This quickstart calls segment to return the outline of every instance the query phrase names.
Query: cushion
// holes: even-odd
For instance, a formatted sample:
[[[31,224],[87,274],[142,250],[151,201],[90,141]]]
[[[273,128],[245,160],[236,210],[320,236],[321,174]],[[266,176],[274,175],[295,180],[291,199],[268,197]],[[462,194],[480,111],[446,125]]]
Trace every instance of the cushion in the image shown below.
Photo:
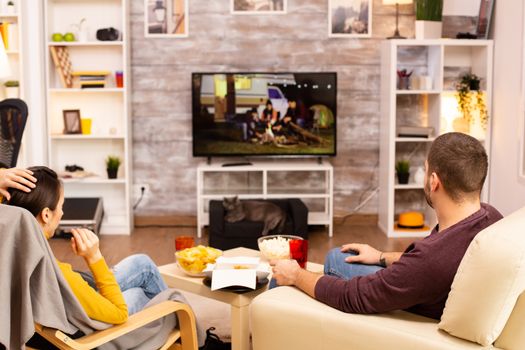
[[[474,238],[462,260],[453,282],[439,326],[443,330],[455,336],[475,342],[485,346],[491,345],[501,333],[516,303],[519,296],[525,289],[525,207],[483,230]]]

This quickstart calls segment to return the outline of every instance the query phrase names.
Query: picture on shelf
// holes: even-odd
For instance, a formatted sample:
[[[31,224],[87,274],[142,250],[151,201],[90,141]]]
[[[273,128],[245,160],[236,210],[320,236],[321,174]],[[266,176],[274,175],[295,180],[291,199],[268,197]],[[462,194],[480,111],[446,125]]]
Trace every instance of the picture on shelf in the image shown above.
[[[494,4],[494,0],[481,0],[478,18],[476,33],[479,39],[488,39],[489,32],[490,30],[491,20]]]
[[[80,110],[63,110],[64,126],[64,134],[81,134],[82,132],[81,125]]]
[[[286,14],[287,3],[286,5],[287,0],[231,0],[231,10],[232,14]]]
[[[169,38],[186,37],[188,36],[188,0],[144,0],[145,16],[145,37]]]
[[[372,0],[329,0],[329,37],[353,37],[357,38],[362,37],[370,37],[372,30]]]

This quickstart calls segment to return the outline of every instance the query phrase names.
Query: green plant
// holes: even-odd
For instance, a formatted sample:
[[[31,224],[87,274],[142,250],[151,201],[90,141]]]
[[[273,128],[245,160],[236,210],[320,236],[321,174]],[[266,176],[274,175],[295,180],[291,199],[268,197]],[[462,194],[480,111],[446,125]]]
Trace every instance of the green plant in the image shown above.
[[[416,20],[431,21],[435,21],[439,22],[442,21],[443,0],[415,0],[416,8]]]
[[[19,81],[13,80],[9,80],[11,81],[6,81],[4,84],[5,87],[19,87]]]
[[[400,160],[396,162],[395,169],[398,174],[408,174],[410,169],[410,162],[407,160]]]
[[[121,163],[121,161],[119,157],[117,156],[108,156],[106,160],[106,168],[109,170],[114,169],[118,169]]]
[[[456,85],[456,89],[457,93],[456,98],[458,102],[458,107],[463,117],[467,122],[472,123],[474,120],[472,114],[476,109],[479,113],[480,121],[485,130],[488,122],[488,115],[483,92],[480,87],[481,78],[474,74],[469,73],[460,77],[460,81]],[[475,104],[472,103],[472,96],[475,92]]]

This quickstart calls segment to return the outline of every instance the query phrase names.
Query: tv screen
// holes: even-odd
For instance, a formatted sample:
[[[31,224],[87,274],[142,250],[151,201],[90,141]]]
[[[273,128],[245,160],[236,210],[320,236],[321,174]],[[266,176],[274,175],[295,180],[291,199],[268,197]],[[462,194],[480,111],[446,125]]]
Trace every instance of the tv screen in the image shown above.
[[[336,156],[336,120],[337,78],[336,73],[192,73],[193,145],[193,156],[273,156],[278,155],[301,156]]]

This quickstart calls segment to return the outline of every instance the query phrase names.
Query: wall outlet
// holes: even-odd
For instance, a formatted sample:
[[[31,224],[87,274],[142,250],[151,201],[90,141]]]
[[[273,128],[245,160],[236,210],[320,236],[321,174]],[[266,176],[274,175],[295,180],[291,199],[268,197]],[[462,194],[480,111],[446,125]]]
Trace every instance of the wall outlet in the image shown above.
[[[133,204],[134,204],[138,201],[140,197],[142,192],[142,188],[144,188],[144,195],[142,200],[139,206],[144,204],[146,201],[146,199],[149,195],[149,191],[150,189],[149,184],[140,183],[142,184],[133,184],[133,193],[132,191]]]

